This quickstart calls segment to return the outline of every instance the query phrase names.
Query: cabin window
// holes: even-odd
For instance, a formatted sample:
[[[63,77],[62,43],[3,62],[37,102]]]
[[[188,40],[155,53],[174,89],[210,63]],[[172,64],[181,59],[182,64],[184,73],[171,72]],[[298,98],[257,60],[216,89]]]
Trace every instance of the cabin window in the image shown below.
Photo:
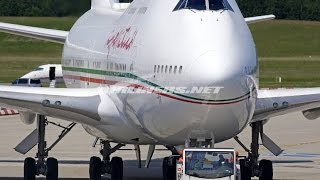
[[[182,72],[183,68],[184,67],[180,66],[179,71],[180,75]]]
[[[170,66],[169,71],[170,74],[172,71],[172,66]]]
[[[168,70],[168,66],[166,64],[165,68],[165,72],[166,74]]]
[[[160,65],[158,65],[157,72],[158,74],[160,71]]]
[[[162,64],[161,68],[161,72],[162,74],[164,70],[164,66]]]
[[[175,66],[174,69],[174,74],[176,74],[177,70],[177,66]]]

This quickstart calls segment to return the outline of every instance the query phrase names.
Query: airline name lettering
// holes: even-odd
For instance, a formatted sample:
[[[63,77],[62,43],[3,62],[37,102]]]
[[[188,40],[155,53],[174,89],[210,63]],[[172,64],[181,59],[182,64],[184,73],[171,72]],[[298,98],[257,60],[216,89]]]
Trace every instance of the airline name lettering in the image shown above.
[[[106,43],[106,47],[110,50],[111,49],[118,49],[129,50],[131,49],[133,45],[137,34],[137,30],[134,29],[136,28],[130,27],[127,28],[118,30],[118,31],[115,30],[108,39]]]

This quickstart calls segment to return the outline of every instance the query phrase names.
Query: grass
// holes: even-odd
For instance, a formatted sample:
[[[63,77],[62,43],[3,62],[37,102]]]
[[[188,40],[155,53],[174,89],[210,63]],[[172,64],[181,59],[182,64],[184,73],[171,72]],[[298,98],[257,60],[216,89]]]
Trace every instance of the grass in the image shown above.
[[[287,57],[316,56],[320,56],[320,22],[300,21],[296,21],[279,20],[275,21],[270,21],[254,24],[250,26],[252,32],[257,46],[258,54],[261,57]]]
[[[320,86],[320,74],[317,73],[320,69],[320,22],[294,21],[277,20],[259,23],[250,25],[257,47],[260,64],[260,86],[264,88],[269,87],[311,87]],[[0,33],[0,61],[1,65],[0,78],[0,83],[7,83],[26,73],[40,65],[51,63],[60,63],[62,51],[62,45],[26,38]],[[24,17],[0,17],[0,22],[4,22],[34,26],[57,29],[69,30],[77,19],[73,17],[55,18],[44,18],[40,17],[36,18]],[[282,85],[279,85],[276,80],[277,77],[282,77]]]
[[[59,57],[62,52],[62,45],[52,43],[33,39],[16,36],[11,35],[3,33],[0,33],[0,56],[4,56],[37,57]],[[59,18],[45,18],[41,17],[37,18],[23,17],[0,17],[0,22],[6,22],[10,23],[26,25],[40,27],[44,27],[54,29],[69,30],[75,22],[76,18],[71,17]]]
[[[320,87],[320,74],[318,74],[320,67],[320,22],[277,20],[254,24],[250,26],[252,32],[256,43],[260,64],[260,86],[264,88],[289,87]],[[277,83],[277,78],[282,77],[282,84]]]
[[[40,65],[54,63],[61,63],[62,45],[23,37],[0,33],[0,61],[1,65],[0,78],[0,83],[8,83],[32,70]],[[41,17],[34,18],[26,17],[0,17],[0,22],[4,22],[18,24],[40,27],[65,30],[69,30],[77,19],[74,17],[55,18]]]
[[[271,56],[267,58],[260,58],[260,86],[266,88],[266,87],[270,88],[283,87],[315,87],[320,86],[320,74],[318,74],[320,67],[320,57],[310,57],[312,58],[306,57],[307,58],[301,57],[290,57],[282,58],[276,57],[272,58]],[[277,82],[279,77],[281,77],[282,81],[281,85]]]

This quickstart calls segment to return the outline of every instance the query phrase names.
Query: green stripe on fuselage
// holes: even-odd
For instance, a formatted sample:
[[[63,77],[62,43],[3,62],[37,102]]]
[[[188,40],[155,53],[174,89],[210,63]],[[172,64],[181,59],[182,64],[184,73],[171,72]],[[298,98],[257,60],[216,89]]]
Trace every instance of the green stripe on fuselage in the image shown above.
[[[127,78],[139,81],[143,83],[166,92],[185,98],[199,101],[210,102],[220,102],[233,101],[238,100],[245,97],[246,96],[250,95],[250,91],[246,94],[236,98],[221,100],[214,100],[204,99],[188,96],[174,92],[174,91],[169,90],[154,83],[139,77],[131,73],[125,72],[118,72],[101,70],[93,69],[82,68],[74,67],[68,67],[62,66],[63,70],[67,71],[78,72],[87,73],[91,74],[109,76],[118,77]]]

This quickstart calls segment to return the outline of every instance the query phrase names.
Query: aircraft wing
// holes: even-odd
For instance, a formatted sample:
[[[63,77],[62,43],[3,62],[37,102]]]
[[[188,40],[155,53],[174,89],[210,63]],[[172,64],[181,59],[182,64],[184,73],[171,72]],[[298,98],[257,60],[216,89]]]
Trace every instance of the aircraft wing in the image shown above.
[[[109,95],[106,94],[102,88],[75,89],[61,88],[46,88],[28,87],[6,86],[0,86],[0,107],[12,108],[22,112],[31,113],[37,113],[48,116],[62,119],[74,122],[91,124],[100,121],[100,117],[99,108],[102,113],[107,116],[109,112],[118,112],[114,105],[113,101],[110,100]],[[100,109],[107,109],[106,111]],[[115,113],[109,113],[112,115]]]
[[[303,88],[299,89],[285,89],[263,90],[258,90],[258,98],[256,104],[256,109],[254,113],[253,121],[258,121],[267,120],[272,117],[298,111],[301,111],[306,118],[312,120],[320,117],[320,88]]]
[[[69,32],[67,31],[58,30],[50,29],[35,27],[26,26],[13,24],[5,23],[1,23],[0,21],[0,31],[12,34],[39,39],[53,42],[57,43],[64,44]]]
[[[258,22],[266,21],[270,20],[275,19],[275,15],[266,15],[262,16],[250,17],[245,18],[245,21],[248,23],[246,24],[250,24]]]

